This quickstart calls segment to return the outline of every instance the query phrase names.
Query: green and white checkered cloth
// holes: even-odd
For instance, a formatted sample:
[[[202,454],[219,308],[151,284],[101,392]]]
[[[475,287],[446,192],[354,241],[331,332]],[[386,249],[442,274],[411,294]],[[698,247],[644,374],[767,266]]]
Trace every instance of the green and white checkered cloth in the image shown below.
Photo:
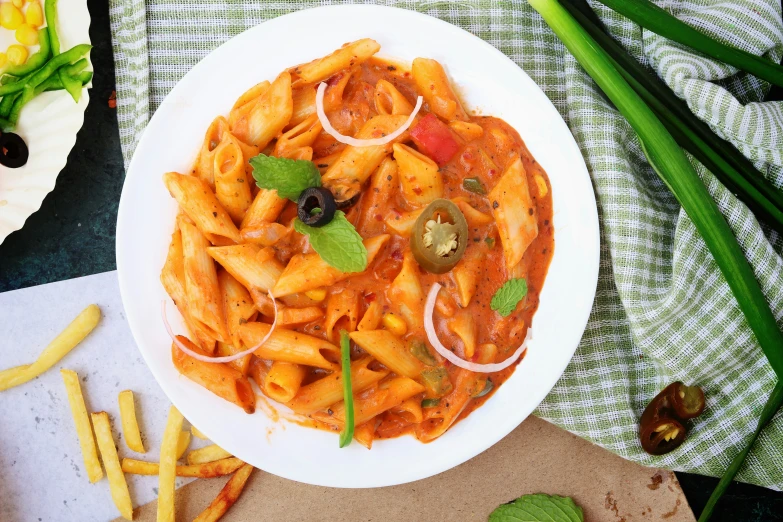
[[[443,1],[377,2],[412,9],[450,22],[486,40],[515,61],[544,90],[568,124],[582,150],[596,190],[602,231],[600,275],[595,303],[584,337],[564,375],[537,411],[537,415],[622,456],[647,465],[720,476],[752,432],[760,412],[774,384],[774,376],[721,273],[691,221],[647,163],[632,130],[526,1],[462,1],[455,3]],[[229,38],[268,19],[305,8],[334,2],[310,0],[110,0],[117,83],[118,118],[126,165],[152,113],[176,82],[198,61]],[[594,4],[613,33],[639,60],[654,68],[699,117],[748,156],[778,186],[783,185],[783,102],[760,102],[770,86],[727,65],[716,63],[641,28],[598,4]],[[736,46],[779,62],[783,54],[783,27],[780,0],[659,0],[659,4],[694,26]],[[708,399],[706,412],[695,423],[683,447],[662,457],[648,456],[639,445],[636,423],[645,405],[663,387],[674,379],[704,386]],[[736,233],[781,325],[783,316],[783,238],[754,218],[753,214],[702,167],[696,167]],[[741,480],[783,490],[783,415],[779,415],[763,433],[740,476]]]

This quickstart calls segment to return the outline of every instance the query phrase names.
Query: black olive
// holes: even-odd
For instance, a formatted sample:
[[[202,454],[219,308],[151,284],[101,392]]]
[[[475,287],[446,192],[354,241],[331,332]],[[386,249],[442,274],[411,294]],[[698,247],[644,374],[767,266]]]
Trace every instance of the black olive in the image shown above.
[[[342,210],[348,208],[352,206],[357,203],[361,194],[362,193],[358,192],[348,199],[336,202],[336,208]]]
[[[0,164],[10,168],[17,168],[21,167],[27,163],[29,152],[27,146],[21,137],[13,133],[3,133],[0,137]]]
[[[304,224],[315,227],[321,227],[331,222],[335,214],[336,208],[336,204],[333,195],[328,189],[321,187],[312,187],[303,191],[300,195],[297,203],[298,207],[297,211],[298,217]],[[318,208],[320,211],[313,211]]]

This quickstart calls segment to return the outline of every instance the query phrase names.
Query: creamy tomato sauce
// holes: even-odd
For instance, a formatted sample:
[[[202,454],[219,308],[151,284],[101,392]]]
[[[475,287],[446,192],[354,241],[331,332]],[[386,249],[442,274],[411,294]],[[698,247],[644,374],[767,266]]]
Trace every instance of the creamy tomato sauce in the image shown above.
[[[512,159],[518,156],[523,160],[534,208],[527,211],[537,216],[538,235],[527,249],[519,266],[510,274],[506,267],[496,223],[470,227],[467,248],[462,262],[475,254],[482,258],[476,269],[479,273],[477,289],[467,308],[478,327],[477,345],[492,343],[498,347],[496,362],[506,359],[523,341],[538,306],[539,297],[554,250],[551,188],[547,175],[529,152],[517,132],[501,119],[489,116],[475,116],[469,120],[483,128],[483,136],[468,142],[461,140],[459,150],[448,163],[440,168],[445,187],[444,198],[465,198],[473,208],[491,217],[493,201],[486,196],[463,189],[463,178],[478,178],[488,194],[503,174]],[[410,240],[395,233],[387,224],[388,220],[400,219],[415,208],[408,206],[397,185],[384,186],[381,198],[370,196],[366,182],[358,202],[345,213],[364,238],[386,233],[393,235],[367,270],[327,289],[330,294],[350,290],[360,292],[359,320],[371,302],[380,301],[384,310],[399,314],[399,305],[386,294],[389,286],[400,271],[404,255],[410,247]],[[374,86],[381,78],[390,82],[414,105],[417,94],[411,74],[395,64],[373,59],[358,67],[347,79],[342,72],[328,81],[331,86],[346,81],[340,109],[326,112],[333,126],[344,135],[355,135],[362,125],[375,115]],[[437,275],[419,268],[418,275],[425,296],[434,282],[443,284],[435,314],[436,331],[443,344],[462,357],[462,341],[446,325],[448,318],[441,312],[459,309],[453,272]],[[504,317],[490,309],[490,301],[497,290],[511,277],[525,277],[528,287],[527,296],[511,315]],[[394,437],[412,431],[412,423],[403,415],[386,411],[376,430],[376,438]],[[345,147],[323,132],[314,143],[314,163],[324,169],[318,159],[335,155]],[[294,235],[274,246],[278,258],[284,263],[307,247],[302,237]],[[307,334],[326,338],[323,319],[295,328]],[[514,372],[515,364],[506,369],[488,376],[496,389]],[[470,400],[459,416],[461,420],[491,396],[491,392],[482,397]],[[412,328],[405,334],[404,341],[419,340],[426,342],[424,328]],[[295,205],[290,204],[279,220],[282,224],[295,216]],[[446,361],[442,361],[453,383],[460,369]],[[323,377],[323,371],[313,369],[306,379],[306,384]],[[542,196],[541,179],[547,192]]]

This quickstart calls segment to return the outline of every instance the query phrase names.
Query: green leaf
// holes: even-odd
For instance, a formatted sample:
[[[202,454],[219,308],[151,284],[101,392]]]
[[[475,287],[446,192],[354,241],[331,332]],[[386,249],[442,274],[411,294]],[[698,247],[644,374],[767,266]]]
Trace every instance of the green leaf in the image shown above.
[[[347,446],[352,441],[355,427],[354,424],[354,410],[352,386],[351,380],[350,353],[350,339],[348,333],[344,330],[340,330],[341,361],[345,412],[345,424],[343,429],[340,434],[339,443],[340,448]]]
[[[489,517],[489,522],[584,522],[583,510],[569,497],[562,497],[555,495],[533,494],[523,496],[507,504],[501,505],[492,512]]]
[[[509,315],[513,312],[517,305],[527,294],[527,284],[524,278],[509,279],[500,289],[498,289],[492,298],[490,305],[491,309],[498,312],[501,315],[505,317]]]
[[[344,212],[337,210],[332,221],[322,227],[312,227],[305,224],[297,218],[294,222],[294,227],[297,232],[308,235],[310,244],[326,263],[344,273],[361,272],[367,268],[367,252],[361,237],[350,222],[346,218]]]
[[[260,154],[249,160],[253,170],[253,176],[259,188],[271,190],[277,190],[279,196],[297,202],[301,192],[308,188],[321,186],[321,178],[319,170],[312,162],[304,160],[295,160],[284,158],[272,157]]]

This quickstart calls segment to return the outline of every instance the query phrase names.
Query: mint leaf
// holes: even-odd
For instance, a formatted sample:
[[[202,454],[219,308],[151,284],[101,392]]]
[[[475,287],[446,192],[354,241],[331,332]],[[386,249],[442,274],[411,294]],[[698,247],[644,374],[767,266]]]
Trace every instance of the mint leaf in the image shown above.
[[[343,212],[337,210],[332,221],[321,227],[310,227],[297,218],[294,222],[294,229],[298,232],[309,236],[310,244],[326,263],[344,273],[361,272],[367,268],[367,251],[360,236],[352,224],[348,221]]]
[[[523,496],[507,504],[501,505],[490,514],[488,522],[584,522],[583,510],[569,497],[562,497],[555,495],[533,494]]]
[[[524,278],[509,279],[500,289],[498,289],[492,298],[490,305],[491,309],[497,311],[501,315],[505,317],[509,315],[513,312],[517,305],[527,294],[527,284]]]
[[[277,190],[279,196],[297,202],[301,192],[308,188],[321,186],[321,178],[319,170],[312,162],[304,160],[296,160],[267,156],[262,153],[248,160],[253,168],[253,176],[259,188],[273,190]]]

